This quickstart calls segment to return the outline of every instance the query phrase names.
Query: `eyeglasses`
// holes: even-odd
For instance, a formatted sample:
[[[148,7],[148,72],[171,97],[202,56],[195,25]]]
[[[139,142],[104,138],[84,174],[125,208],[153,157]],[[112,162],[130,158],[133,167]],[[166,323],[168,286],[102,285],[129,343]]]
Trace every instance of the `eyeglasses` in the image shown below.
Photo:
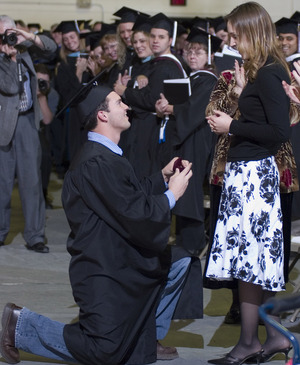
[[[206,54],[208,53],[203,50],[194,50],[192,49],[188,51],[187,54],[188,56],[192,56],[193,55],[197,56],[208,55]]]

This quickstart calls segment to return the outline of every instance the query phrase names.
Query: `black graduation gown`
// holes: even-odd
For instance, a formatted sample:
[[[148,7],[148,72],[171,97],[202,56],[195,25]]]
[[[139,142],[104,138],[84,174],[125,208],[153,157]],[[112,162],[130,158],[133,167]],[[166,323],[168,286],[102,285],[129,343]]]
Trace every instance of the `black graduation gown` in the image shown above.
[[[132,142],[134,146],[131,154],[129,158],[136,172],[139,177],[146,176],[162,168],[168,161],[169,156],[165,157],[163,153],[162,156],[158,148],[159,134],[159,121],[155,114],[155,104],[163,90],[163,79],[183,78],[184,74],[178,62],[172,58],[161,56],[163,57],[157,57],[151,61],[148,76],[149,82],[147,86],[141,89],[137,89],[127,88],[124,94],[125,101],[133,108],[134,112],[132,123],[135,124],[135,130],[132,129]]]
[[[193,176],[184,195],[178,202],[173,210],[174,214],[204,222],[204,209],[203,205],[204,199],[203,188],[204,178],[209,174],[210,168],[210,164],[216,136],[212,133],[205,117],[205,111],[208,104],[210,95],[217,81],[216,76],[207,71],[199,71],[190,77],[192,94],[186,103],[174,106],[174,118],[169,121],[167,127],[173,129],[172,143],[174,156],[178,156],[193,163]]]
[[[74,298],[80,309],[79,322],[64,327],[64,337],[67,347],[76,360],[84,364],[143,364],[156,361],[156,337],[155,310],[161,286],[165,281],[164,267],[168,268],[169,264],[166,249],[170,227],[170,211],[167,197],[163,193],[165,189],[164,181],[160,172],[149,179],[145,179],[141,185],[127,159],[114,153],[99,143],[88,141],[79,155],[73,162],[65,178],[62,193],[63,204],[71,229],[68,244],[68,250],[72,257],[69,272]]]
[[[174,105],[174,115],[169,121],[166,128],[166,142],[171,141],[170,145],[173,147],[173,156],[179,156],[192,162],[193,176],[189,181],[189,185],[185,193],[173,208],[172,213],[178,216],[184,217],[199,221],[204,222],[204,210],[203,203],[204,199],[203,186],[204,180],[209,171],[209,167],[215,138],[210,129],[205,118],[205,111],[208,104],[210,95],[218,79],[212,73],[204,71],[200,71],[190,76],[192,94],[186,103],[179,105]],[[194,318],[202,318],[203,314],[203,297],[202,274],[201,263],[198,257],[192,257],[192,262],[186,277],[186,281],[181,295],[177,304],[173,319]],[[190,255],[188,251],[183,247],[176,245],[172,247],[172,261],[185,257]],[[197,252],[202,248],[203,244],[199,236],[199,241],[189,243],[189,248]]]
[[[120,67],[119,63],[117,61],[110,71],[108,75],[107,81],[107,85],[113,89],[114,85],[118,78],[120,73],[121,73],[122,76],[127,69],[128,73],[130,68],[136,60],[137,57],[133,49],[127,47],[126,49],[126,53],[125,60],[123,67]]]
[[[142,158],[145,151],[144,146],[145,148],[145,143],[137,143],[136,137],[143,138],[145,134],[140,135],[139,131],[140,123],[136,123],[137,119],[136,116],[137,110],[132,110],[128,112],[130,118],[131,126],[127,131],[122,132],[120,140],[119,145],[122,149],[124,154],[128,159],[131,163],[135,163],[137,155],[143,162],[144,158]],[[137,87],[135,84],[137,76],[142,75],[148,76],[150,69],[151,59],[145,62],[141,62],[141,60],[136,60],[132,66],[131,73],[131,78],[127,85],[128,88],[132,88]],[[139,178],[150,175],[147,169],[143,174],[136,174]],[[137,149],[141,146],[141,150]]]
[[[300,175],[300,146],[299,141],[300,129],[300,125],[298,122],[297,124],[292,126],[291,129],[291,135],[290,139],[292,144],[293,150],[294,155],[297,167],[297,172],[299,177]],[[299,220],[300,218],[300,191],[297,191],[293,193],[292,209],[292,220]],[[293,63],[299,61],[300,57],[300,53],[298,53],[286,58],[286,59],[289,65],[289,67],[291,71],[295,70]]]
[[[76,75],[76,57],[67,57],[67,63],[62,60],[58,68],[55,83],[55,87],[60,95],[62,103],[62,107],[67,104],[78,91],[82,87],[82,83],[80,83]],[[79,115],[77,110],[76,105],[71,105],[65,113],[65,123],[67,143],[67,154],[70,161],[72,160],[82,145],[87,139],[87,134],[82,125],[82,120]],[[84,72],[83,79],[83,83],[88,80],[89,74]]]

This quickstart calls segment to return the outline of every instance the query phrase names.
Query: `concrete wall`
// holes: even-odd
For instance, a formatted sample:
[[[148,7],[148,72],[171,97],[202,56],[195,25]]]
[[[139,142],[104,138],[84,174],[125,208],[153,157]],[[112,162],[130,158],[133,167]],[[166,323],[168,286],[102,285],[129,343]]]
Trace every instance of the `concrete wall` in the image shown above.
[[[153,16],[156,12],[163,12],[170,16],[181,16],[185,17],[204,16],[212,16],[224,15],[229,12],[237,5],[246,2],[237,0],[186,0],[187,6],[170,6],[170,0],[66,0],[33,0],[29,1],[21,0],[0,0],[0,14],[6,14],[15,19],[21,19],[26,22],[39,22],[46,30],[53,24],[62,20],[79,19],[83,19],[102,20],[108,23],[115,19],[112,15],[115,11],[124,6],[140,10]],[[290,17],[296,10],[300,10],[300,0],[262,0],[257,1],[268,10],[274,21],[283,16]],[[77,3],[91,4],[86,8],[80,8]]]

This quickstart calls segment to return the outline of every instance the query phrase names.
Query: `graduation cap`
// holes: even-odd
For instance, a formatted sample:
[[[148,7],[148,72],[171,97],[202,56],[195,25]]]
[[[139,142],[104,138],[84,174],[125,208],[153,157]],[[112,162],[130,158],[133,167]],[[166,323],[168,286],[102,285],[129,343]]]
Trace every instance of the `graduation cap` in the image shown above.
[[[227,26],[224,17],[220,16],[219,17],[213,18],[210,19],[210,24],[214,27],[215,33],[216,33],[221,30],[227,31]]]
[[[78,33],[80,33],[86,26],[91,20],[86,21],[84,20],[70,20],[68,21],[63,21],[55,28],[55,32],[60,32],[63,34],[70,33],[68,32],[74,31]]]
[[[188,36],[186,40],[190,43],[200,43],[205,44],[208,48],[208,64],[211,65],[211,54],[217,52],[223,40],[218,37],[212,35],[197,27],[193,27]]]
[[[298,26],[298,22],[297,20],[284,17],[275,22],[275,23],[277,34],[281,33],[285,34],[286,33],[290,33],[294,34],[298,36],[298,29],[297,31]]]
[[[89,20],[78,20],[77,23],[78,21],[80,31],[89,30],[91,30],[91,26],[90,25],[91,19]]]
[[[102,24],[102,28],[101,31],[88,32],[80,34],[80,38],[84,38],[85,40],[85,45],[90,47],[91,50],[95,49],[99,44],[104,35],[110,33],[110,34],[114,34],[116,33],[115,26],[111,24]]]
[[[210,26],[210,22],[208,18],[201,18],[197,16],[191,20],[192,27],[196,27],[201,28],[206,31],[208,31]]]
[[[188,32],[188,31],[182,24],[178,23],[177,28],[177,37],[181,36],[181,35],[189,33]]]
[[[91,114],[101,103],[105,101],[106,97],[114,90],[109,87],[101,85],[100,87],[99,85],[91,88],[90,89],[83,97],[82,95],[83,98],[78,105],[78,111],[83,118],[85,118]]]
[[[132,29],[132,31],[143,31],[149,33],[151,33],[150,32],[152,25],[149,16],[139,15],[138,16]]]
[[[42,28],[40,24],[38,23],[28,23],[27,26],[29,28],[35,28],[38,30],[35,32],[41,32],[42,30]]]
[[[204,44],[210,49],[211,53],[213,53],[217,52],[223,40],[218,37],[212,35],[196,27],[194,27],[190,32],[186,40],[190,43],[199,43]],[[209,44],[210,41],[210,46]]]
[[[63,21],[55,28],[55,32],[60,32],[63,34],[65,34],[74,31],[78,33],[80,33],[79,25],[78,24],[77,20],[71,20],[69,21]]]
[[[174,47],[176,39],[177,31],[177,21],[175,21],[171,19],[164,14],[163,13],[159,13],[150,18],[150,20],[152,25],[151,28],[163,29],[167,31],[168,31],[170,37],[172,37],[172,47]]]
[[[298,11],[294,12],[294,14],[289,18],[295,20],[299,22],[300,22],[300,12]]]
[[[134,23],[136,20],[138,16],[139,15],[148,16],[150,15],[141,12],[137,10],[129,8],[124,6],[116,12],[113,15],[121,18],[119,22],[120,23],[126,23],[130,22]]]

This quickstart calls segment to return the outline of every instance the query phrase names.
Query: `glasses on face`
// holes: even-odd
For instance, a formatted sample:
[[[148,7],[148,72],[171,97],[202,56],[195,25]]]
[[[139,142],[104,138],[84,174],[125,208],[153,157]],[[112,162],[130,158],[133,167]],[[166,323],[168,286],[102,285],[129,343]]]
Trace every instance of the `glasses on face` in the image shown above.
[[[199,56],[208,55],[206,54],[208,53],[203,50],[198,50],[190,49],[189,51],[188,49],[187,55],[190,56],[194,55],[195,56]]]

